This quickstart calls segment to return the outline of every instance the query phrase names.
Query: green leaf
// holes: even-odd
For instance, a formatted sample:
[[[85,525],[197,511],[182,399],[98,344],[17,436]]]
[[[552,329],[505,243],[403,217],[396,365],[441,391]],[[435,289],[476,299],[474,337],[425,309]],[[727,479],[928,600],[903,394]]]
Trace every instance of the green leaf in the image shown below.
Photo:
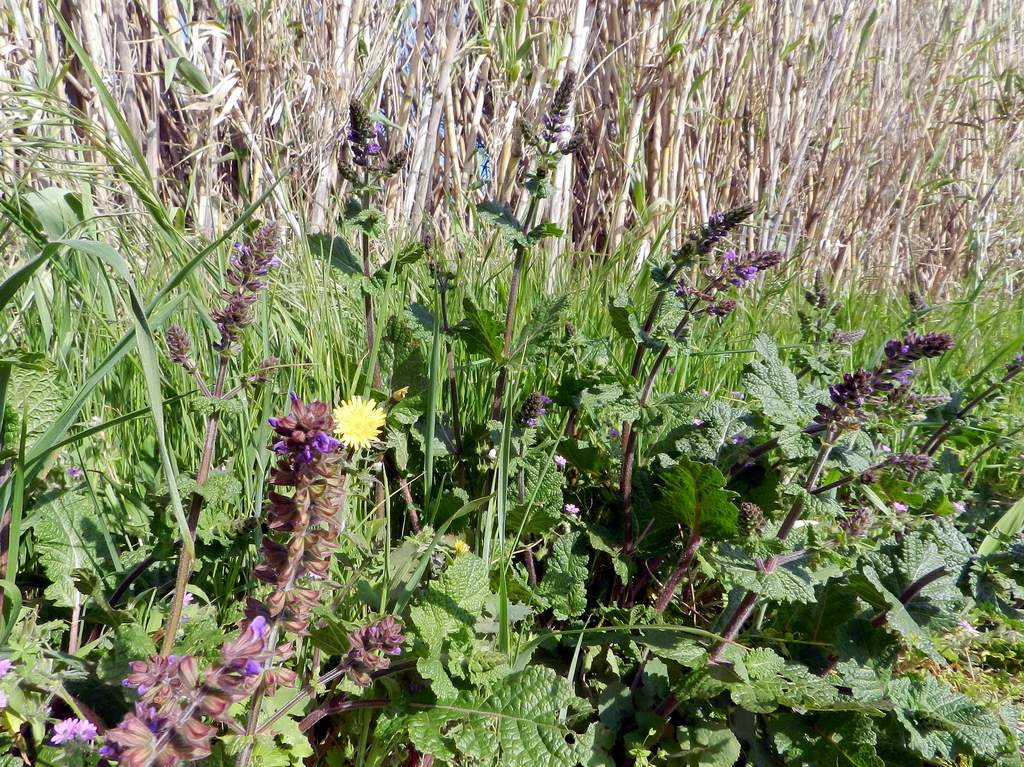
[[[744,387],[751,397],[760,402],[762,411],[767,419],[778,426],[807,423],[816,415],[815,400],[804,396],[801,392],[799,382],[795,375],[780,359],[775,343],[768,336],[758,335],[752,343],[758,357],[750,363],[744,377]]]
[[[424,746],[440,737],[446,750],[455,751],[468,758],[454,763],[466,763],[474,758],[486,764],[499,764],[503,767],[569,767],[583,763],[592,750],[593,732],[578,734],[560,720],[560,712],[585,707],[584,702],[575,696],[565,681],[550,668],[535,666],[511,674],[498,681],[490,692],[463,693],[455,703],[439,704],[430,711],[415,715],[409,728]],[[425,735],[428,728],[437,735]]]
[[[608,308],[608,311],[612,326],[620,336],[629,341],[636,342],[642,338],[642,329],[633,311],[628,297],[623,292],[611,298]]]
[[[587,598],[586,582],[589,571],[589,554],[579,531],[572,531],[560,537],[556,540],[546,561],[547,568],[542,579],[537,588],[537,595],[548,602],[557,618],[564,620],[582,615],[586,607]]]
[[[884,767],[885,763],[877,754],[877,735],[870,716],[854,713],[810,715],[782,714],[767,720],[770,733],[779,752],[784,758],[787,765],[814,767]]]
[[[723,547],[718,562],[725,568],[724,579],[735,586],[754,592],[765,598],[777,601],[808,603],[815,600],[815,587],[836,573],[830,568],[817,573],[809,568],[814,556],[808,552],[799,553],[768,572],[762,563],[738,549],[731,547]]]
[[[456,336],[465,343],[468,351],[473,354],[484,356],[499,364],[503,358],[503,340],[504,330],[502,324],[492,315],[479,308],[473,299],[468,296],[463,299],[463,306],[465,318],[452,329]]]
[[[1024,529],[1024,496],[1002,515],[979,546],[977,552],[981,556],[987,556],[995,553],[1004,542],[1012,540]]]
[[[483,560],[471,554],[466,554],[455,559],[436,582],[431,583],[422,599],[410,609],[410,618],[417,630],[417,635],[427,646],[431,655],[437,656],[449,645],[468,645],[472,638],[473,627],[486,601],[490,595],[487,565]]]
[[[895,680],[890,686],[890,695],[894,704],[896,717],[908,734],[910,747],[925,759],[942,758],[955,763],[959,754],[993,755],[1005,744],[1005,737],[998,718],[989,710],[972,702],[969,698],[948,688],[928,675],[922,679],[904,678]]]
[[[739,758],[741,749],[739,742],[726,722],[710,722],[701,726],[681,727],[677,729],[677,739],[679,743],[681,763],[690,767],[733,767]]]
[[[51,362],[47,361],[36,366],[12,366],[7,392],[7,403],[18,417],[24,414],[26,421],[26,435],[28,440],[32,441],[45,431],[60,412],[67,399],[67,390],[59,381],[57,369]]]
[[[361,264],[344,237],[318,233],[307,235],[307,244],[311,255],[326,262],[344,274],[351,275],[362,275],[362,269]]]
[[[738,531],[739,510],[730,499],[737,497],[736,493],[724,490],[725,478],[719,469],[712,465],[691,461],[687,456],[679,456],[676,464],[661,475],[664,485],[659,505],[691,529],[698,527],[701,535],[714,541],[733,537]]]
[[[60,607],[74,607],[78,594],[74,580],[74,573],[79,570],[92,573],[101,580],[106,562],[101,552],[106,551],[104,539],[91,502],[86,496],[67,492],[38,510],[32,530],[36,553],[50,584],[45,591],[45,596]]]
[[[483,221],[499,227],[503,236],[511,243],[524,247],[528,247],[532,244],[529,236],[523,233],[521,224],[518,220],[513,209],[509,206],[494,200],[489,200],[478,204],[477,209],[478,214]]]
[[[540,224],[531,229],[527,236],[532,243],[538,242],[546,238],[553,237],[561,237],[564,233],[561,227],[553,222],[548,221]]]

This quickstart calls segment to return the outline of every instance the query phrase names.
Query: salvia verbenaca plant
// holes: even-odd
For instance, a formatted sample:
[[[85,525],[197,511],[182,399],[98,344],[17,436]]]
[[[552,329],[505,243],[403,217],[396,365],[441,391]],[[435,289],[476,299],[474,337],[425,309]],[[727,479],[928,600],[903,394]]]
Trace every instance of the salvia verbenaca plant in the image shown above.
[[[221,412],[224,403],[230,400],[246,386],[258,385],[267,379],[278,361],[274,358],[265,359],[253,373],[242,375],[237,383],[231,383],[232,364],[240,350],[241,334],[254,320],[254,306],[267,285],[267,279],[272,269],[280,265],[281,236],[277,223],[269,223],[257,230],[247,243],[236,243],[223,276],[225,285],[220,294],[220,304],[210,311],[210,316],[220,336],[211,345],[215,353],[216,367],[211,384],[207,382],[192,356],[192,343],[186,331],[178,325],[169,326],[165,332],[165,341],[169,358],[188,372],[210,405],[200,459],[195,476],[196,489],[193,494],[187,518],[189,534],[194,538],[203,504],[202,486],[208,480],[215,456]],[[179,556],[178,572],[162,647],[163,654],[169,655],[176,637],[187,587],[194,563],[187,549],[183,548]]]

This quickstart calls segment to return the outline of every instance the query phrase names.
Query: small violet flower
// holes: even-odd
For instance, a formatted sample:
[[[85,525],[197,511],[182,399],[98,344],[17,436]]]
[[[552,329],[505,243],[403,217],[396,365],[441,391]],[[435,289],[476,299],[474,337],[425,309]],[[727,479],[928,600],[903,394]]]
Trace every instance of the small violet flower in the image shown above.
[[[705,420],[701,418],[693,418],[691,422],[692,425],[697,427],[701,426],[705,424]]]
[[[953,501],[951,504],[954,509],[959,513],[962,514],[966,512],[966,504],[962,501]]]
[[[86,720],[75,718],[68,718],[57,723],[54,727],[54,733],[50,742],[54,745],[77,742],[82,743],[88,743],[94,740],[98,734],[96,726]]]
[[[910,507],[906,504],[898,501],[892,504],[893,509],[899,513],[904,513],[908,511]]]
[[[8,674],[11,670],[13,666],[13,662],[8,658],[3,658],[5,659],[0,659],[0,678],[2,678]]]
[[[732,436],[731,440],[733,444],[740,444],[745,442],[749,440],[749,438],[746,434],[742,433],[737,433]]]
[[[67,469],[67,474],[68,478],[72,480],[76,480],[82,477],[84,473],[82,469],[76,466],[72,466]]]
[[[565,513],[571,516],[575,517],[579,515],[580,511],[579,507],[572,503],[567,503],[564,507]]]
[[[558,469],[564,469],[567,464],[567,459],[560,455],[556,454],[553,458],[554,462]]]

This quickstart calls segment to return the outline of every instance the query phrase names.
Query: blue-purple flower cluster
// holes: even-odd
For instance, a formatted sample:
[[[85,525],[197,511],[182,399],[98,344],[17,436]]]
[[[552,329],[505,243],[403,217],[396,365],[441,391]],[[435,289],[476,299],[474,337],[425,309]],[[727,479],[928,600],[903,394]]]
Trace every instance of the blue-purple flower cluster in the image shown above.
[[[330,434],[333,424],[329,408],[325,403],[317,401],[306,404],[293,393],[291,394],[292,410],[288,415],[268,419],[269,424],[281,438],[272,445],[273,452],[302,464],[310,463],[317,455],[332,453],[338,450],[341,442]]]
[[[536,427],[539,423],[541,418],[547,414],[547,407],[552,404],[551,398],[539,392],[534,392],[529,395],[521,406],[517,415],[517,419],[520,424],[529,427]]]

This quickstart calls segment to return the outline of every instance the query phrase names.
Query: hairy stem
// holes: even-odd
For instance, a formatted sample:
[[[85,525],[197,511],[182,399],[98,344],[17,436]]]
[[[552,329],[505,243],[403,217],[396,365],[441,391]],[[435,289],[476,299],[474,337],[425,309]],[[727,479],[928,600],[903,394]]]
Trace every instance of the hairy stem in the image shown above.
[[[747,591],[736,610],[730,618],[722,632],[722,638],[712,648],[709,653],[709,663],[719,662],[727,645],[733,641],[749,618],[759,598],[755,592]],[[812,492],[818,480],[833,446],[835,436],[832,430],[827,430],[816,457],[809,470],[803,486],[808,492]],[[776,537],[783,541],[790,533],[803,512],[804,504],[802,499],[798,499],[793,505],[780,527]],[[764,563],[763,568],[769,572],[785,560],[783,556],[772,556]]]
[[[372,295],[369,289],[369,281],[371,277],[370,260],[370,238],[368,233],[364,230],[361,237],[362,255],[362,272],[365,283],[363,287],[364,309],[368,359],[373,357],[376,334],[374,304]],[[374,360],[372,375],[373,388],[380,390],[381,385],[381,372],[379,362]],[[369,205],[369,192],[364,192],[362,199],[363,210],[367,209]],[[368,183],[368,170],[364,178],[364,183]]]
[[[907,586],[898,597],[901,604],[906,605],[925,588],[932,583],[948,574],[948,570],[944,566],[940,566],[922,576]],[[885,623],[889,612],[885,610],[875,616],[871,622],[874,627],[881,627]]]
[[[675,568],[665,583],[663,590],[655,604],[655,609],[659,614],[663,613],[672,599],[683,577],[688,571],[693,559],[701,544],[702,538],[699,533],[699,528],[695,526],[688,543]]]
[[[197,490],[192,496],[189,514],[187,519],[189,534],[194,545],[196,531],[203,503],[203,498],[198,489],[208,479],[213,460],[219,423],[219,412],[215,408],[207,418],[203,448],[195,479]],[[180,554],[170,613],[164,629],[164,634],[161,646],[161,654],[165,656],[171,654],[180,620],[187,586],[192,573],[193,561],[184,545]],[[215,383],[211,394],[212,398],[222,399],[230,357],[223,353],[219,358]]]

